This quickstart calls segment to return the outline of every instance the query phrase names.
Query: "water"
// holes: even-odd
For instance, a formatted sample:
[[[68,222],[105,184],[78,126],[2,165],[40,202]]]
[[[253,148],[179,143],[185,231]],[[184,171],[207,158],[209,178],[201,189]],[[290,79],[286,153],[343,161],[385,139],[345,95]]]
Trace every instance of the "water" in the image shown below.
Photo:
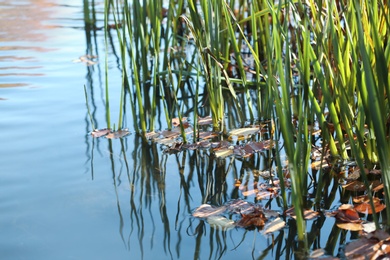
[[[250,184],[254,182],[251,169],[263,167],[268,155],[256,155],[252,160],[244,161],[236,159],[215,160],[208,151],[187,151],[172,155],[163,154],[159,144],[145,143],[134,133],[122,139],[109,140],[104,138],[94,139],[89,134],[92,128],[87,112],[84,94],[84,84],[88,90],[90,105],[97,129],[105,127],[105,114],[103,98],[104,74],[104,32],[100,30],[86,30],[82,2],[65,0],[20,1],[0,0],[0,155],[0,259],[238,259],[269,259],[291,257],[295,236],[294,229],[283,229],[270,236],[265,236],[260,233],[237,228],[226,232],[209,226],[205,221],[191,217],[192,210],[204,203],[222,204],[233,199],[243,198],[234,183],[235,179],[241,177],[247,178]],[[120,76],[115,53],[109,49],[110,86],[120,86]],[[89,66],[76,60],[86,54],[99,55],[100,64]],[[112,87],[112,120],[116,120],[119,89]],[[318,240],[311,248],[326,247],[330,228],[321,236],[314,232]],[[97,13],[103,9],[103,3],[95,2]],[[129,115],[125,121],[132,133],[132,123]],[[316,227],[316,221],[310,221],[308,227]],[[247,201],[254,201],[254,197],[247,197]],[[272,247],[273,242],[281,247]]]

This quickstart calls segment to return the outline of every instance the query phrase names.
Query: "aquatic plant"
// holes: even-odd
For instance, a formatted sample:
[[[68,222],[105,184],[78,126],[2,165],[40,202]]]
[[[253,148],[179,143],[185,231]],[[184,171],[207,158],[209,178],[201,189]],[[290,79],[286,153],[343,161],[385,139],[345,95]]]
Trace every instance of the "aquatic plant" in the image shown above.
[[[354,0],[352,5],[340,1],[308,1],[292,0],[275,3],[271,1],[237,2],[233,0],[197,1],[171,1],[165,9],[159,1],[148,0],[118,3],[114,1],[105,0],[105,28],[108,29],[109,17],[113,18],[120,51],[122,75],[122,83],[118,129],[123,128],[123,105],[130,101],[135,131],[145,136],[147,132],[154,131],[157,107],[163,105],[167,128],[172,131],[173,117],[179,117],[180,134],[184,143],[189,142],[182,118],[187,114],[193,113],[194,143],[201,140],[197,123],[200,107],[207,107],[214,131],[226,134],[229,124],[257,123],[266,121],[268,138],[275,143],[277,174],[282,181],[287,175],[282,166],[287,166],[292,192],[291,202],[287,200],[286,191],[289,187],[281,184],[281,198],[285,210],[293,204],[299,241],[307,241],[304,211],[308,208],[309,164],[313,147],[318,147],[313,137],[316,131],[321,131],[321,162],[325,159],[335,165],[342,165],[349,160],[354,160],[361,169],[379,167],[383,184],[387,215],[390,216],[390,150],[388,121],[390,108],[387,96],[390,92],[389,66],[390,62],[390,48],[388,43],[389,13],[387,1]],[[379,228],[379,218],[376,214],[371,183],[366,173],[362,169],[361,178],[366,187],[375,222]],[[315,206],[319,208],[327,171],[320,168]],[[106,114],[107,128],[111,128],[108,77],[108,68],[106,63]],[[224,121],[232,114],[237,115],[228,124]],[[281,158],[285,152],[289,163],[283,163]],[[390,218],[386,218],[386,224],[390,225]],[[105,31],[106,49],[108,35]]]

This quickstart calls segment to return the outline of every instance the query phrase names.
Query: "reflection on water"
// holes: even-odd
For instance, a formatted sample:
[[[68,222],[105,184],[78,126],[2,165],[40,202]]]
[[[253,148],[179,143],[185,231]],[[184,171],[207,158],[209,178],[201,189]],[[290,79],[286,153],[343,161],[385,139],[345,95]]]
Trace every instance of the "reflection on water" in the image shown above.
[[[238,228],[227,231],[212,227],[205,220],[192,218],[192,211],[201,204],[222,205],[237,198],[256,203],[255,196],[244,196],[235,183],[236,179],[244,180],[248,188],[263,180],[253,172],[275,166],[272,152],[265,152],[246,159],[232,158],[216,159],[209,150],[187,151],[169,155],[156,143],[146,142],[134,134],[121,139],[92,138],[88,133],[93,129],[85,104],[83,85],[86,86],[93,125],[97,128],[105,128],[104,75],[101,62],[90,67],[71,61],[83,55],[104,56],[103,32],[94,29],[101,27],[101,1],[73,1],[73,6],[67,1],[0,1],[0,25],[2,29],[0,52],[0,95],[2,116],[0,122],[2,127],[0,177],[0,204],[0,251],[6,259],[56,259],[59,255],[65,259],[262,259],[293,258],[300,246],[295,239],[296,230],[293,221],[289,221],[288,228],[267,236],[258,232]],[[338,241],[340,231],[335,225],[329,234],[320,230],[326,219],[322,217],[308,223],[310,249],[323,248],[332,254],[345,239],[345,235]],[[121,75],[119,60],[115,53],[115,37],[111,36],[109,50],[110,84],[113,96],[119,96]],[[337,180],[324,180],[329,191],[329,208],[337,189]],[[278,199],[259,201],[265,207],[280,211]],[[42,88],[5,89],[11,86],[38,86]],[[182,110],[191,110],[191,104],[185,104]],[[51,20],[69,15],[69,19]],[[133,122],[124,122],[131,129]],[[113,101],[112,113],[117,112]]]

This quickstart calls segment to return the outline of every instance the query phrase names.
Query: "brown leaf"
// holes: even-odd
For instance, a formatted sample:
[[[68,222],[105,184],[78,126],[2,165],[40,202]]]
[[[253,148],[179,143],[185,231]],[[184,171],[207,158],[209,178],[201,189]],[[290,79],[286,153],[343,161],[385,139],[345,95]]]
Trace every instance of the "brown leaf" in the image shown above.
[[[264,226],[263,233],[264,234],[272,233],[281,229],[285,227],[285,221],[278,217],[279,218],[274,219],[272,222],[268,223]]]
[[[372,211],[371,205],[368,203],[370,202],[365,202],[358,204],[355,206],[355,210],[360,213],[365,214],[370,214],[374,213]],[[375,203],[374,201],[374,205],[375,211],[376,213],[380,212],[384,209],[386,208],[385,204],[379,203],[381,202]]]
[[[201,139],[211,139],[218,136],[218,134],[214,132],[209,131],[205,132],[204,131],[200,131],[198,134],[198,138]]]
[[[205,218],[212,216],[219,215],[225,212],[227,208],[227,206],[214,207],[208,204],[203,204],[197,208],[192,214],[194,217]]]
[[[370,259],[371,257],[374,253],[373,248],[376,243],[376,242],[370,239],[364,237],[357,240],[351,242],[346,245],[345,250],[345,255],[347,259]]]
[[[113,129],[106,128],[104,129],[99,129],[101,130],[96,129],[91,132],[91,135],[96,138],[104,136],[112,132],[110,131]]]
[[[172,124],[174,127],[178,127],[180,124],[180,118],[172,118]],[[184,127],[188,126],[189,125],[187,121],[187,117],[183,117],[181,121]]]
[[[366,189],[366,187],[363,182],[355,180],[351,181],[346,183],[348,184],[343,185],[342,187],[346,189],[346,190],[353,191],[365,191]]]
[[[353,208],[353,206],[348,204],[343,204],[339,209],[336,215],[335,216],[338,221],[349,223],[360,223],[362,222],[357,211]],[[351,206],[352,208],[348,208]]]
[[[363,225],[360,223],[351,223],[343,222],[341,223],[336,223],[337,227],[339,227],[341,229],[353,231],[358,231],[363,230]]]
[[[113,132],[112,132],[105,136],[106,138],[110,139],[114,139],[121,138],[129,134],[130,132],[126,129],[122,129],[124,130],[120,130]]]
[[[258,133],[260,130],[260,128],[256,127],[254,128],[244,128],[234,129],[230,131],[229,135],[228,140],[231,141],[234,139],[235,139],[238,141],[247,139],[253,135]]]
[[[198,121],[197,124],[200,125],[208,125],[213,123],[212,120],[213,119],[209,116],[208,116],[201,118],[202,117],[198,117]]]
[[[259,228],[264,226],[266,219],[263,212],[259,209],[258,208],[254,208],[254,211],[250,213],[246,214],[240,214],[242,215],[242,219],[237,222],[237,226],[249,229],[254,228]]]

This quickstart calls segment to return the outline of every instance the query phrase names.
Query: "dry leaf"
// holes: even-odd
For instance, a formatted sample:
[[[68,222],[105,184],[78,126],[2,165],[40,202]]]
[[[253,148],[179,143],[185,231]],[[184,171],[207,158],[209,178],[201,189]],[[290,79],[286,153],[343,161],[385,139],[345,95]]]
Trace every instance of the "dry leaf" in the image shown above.
[[[285,227],[285,221],[278,217],[271,222],[266,224],[263,229],[263,233],[264,235],[267,234],[272,233],[281,229]]]
[[[255,128],[243,128],[235,129],[230,131],[228,139],[229,141],[233,141],[233,139],[236,139],[238,141],[247,139],[251,136],[258,133],[260,130],[261,129],[257,127]]]
[[[193,213],[192,215],[195,217],[203,218],[207,218],[211,216],[219,215],[225,212],[227,208],[227,206],[214,207],[208,204],[203,204],[197,208]]]
[[[360,219],[358,212],[353,208],[353,206],[348,204],[343,204],[339,209],[336,215],[335,216],[338,221],[349,223],[361,223],[362,221]],[[350,208],[351,206],[352,206],[352,208]]]
[[[178,118],[172,118],[172,124],[174,127],[178,127],[180,124],[180,119]],[[189,125],[187,121],[187,117],[183,117],[181,121],[184,127],[188,126]]]
[[[229,156],[233,154],[233,149],[227,148],[223,148],[225,149],[220,149],[214,152],[215,156],[218,158],[224,158]]]
[[[227,219],[226,217],[220,216],[211,216],[206,219],[207,221],[212,227],[224,230],[227,230],[231,229],[235,227],[235,222],[232,220]]]
[[[111,133],[111,129],[107,128],[109,129],[106,128],[104,129],[96,130],[98,129],[96,129],[91,132],[91,135],[96,138],[104,136],[110,133]]]
[[[337,227],[339,227],[341,229],[353,231],[358,231],[363,230],[363,225],[360,223],[350,223],[344,222],[342,223],[336,223]]]
[[[372,211],[371,205],[368,203],[370,202],[364,202],[360,204],[357,204],[355,207],[355,209],[356,211],[363,214],[370,214],[374,213]],[[374,200],[374,205],[375,211],[376,213],[380,212],[384,209],[386,208],[385,204],[379,203],[381,202],[375,203],[375,201]]]
[[[112,132],[105,136],[106,138],[110,139],[114,139],[121,138],[129,134],[130,132],[126,129],[122,129],[124,130],[120,130],[113,132]]]
[[[241,214],[242,218],[242,219],[237,222],[237,226],[242,227],[247,229],[258,228],[263,227],[265,223],[266,219],[262,210],[258,209],[259,208],[254,208],[254,211],[247,214]]]
[[[199,133],[198,131],[198,138],[201,139],[211,139],[218,136],[218,134],[214,132],[209,131],[205,132],[204,131],[200,131]]]
[[[201,118],[202,117],[198,117],[198,121],[197,124],[200,125],[208,125],[213,123],[212,120],[213,119],[209,116],[208,116]]]
[[[370,239],[363,237],[363,238],[353,241],[347,244],[345,248],[345,255],[347,259],[370,259],[371,257],[374,253],[373,248],[376,243],[376,242]]]

